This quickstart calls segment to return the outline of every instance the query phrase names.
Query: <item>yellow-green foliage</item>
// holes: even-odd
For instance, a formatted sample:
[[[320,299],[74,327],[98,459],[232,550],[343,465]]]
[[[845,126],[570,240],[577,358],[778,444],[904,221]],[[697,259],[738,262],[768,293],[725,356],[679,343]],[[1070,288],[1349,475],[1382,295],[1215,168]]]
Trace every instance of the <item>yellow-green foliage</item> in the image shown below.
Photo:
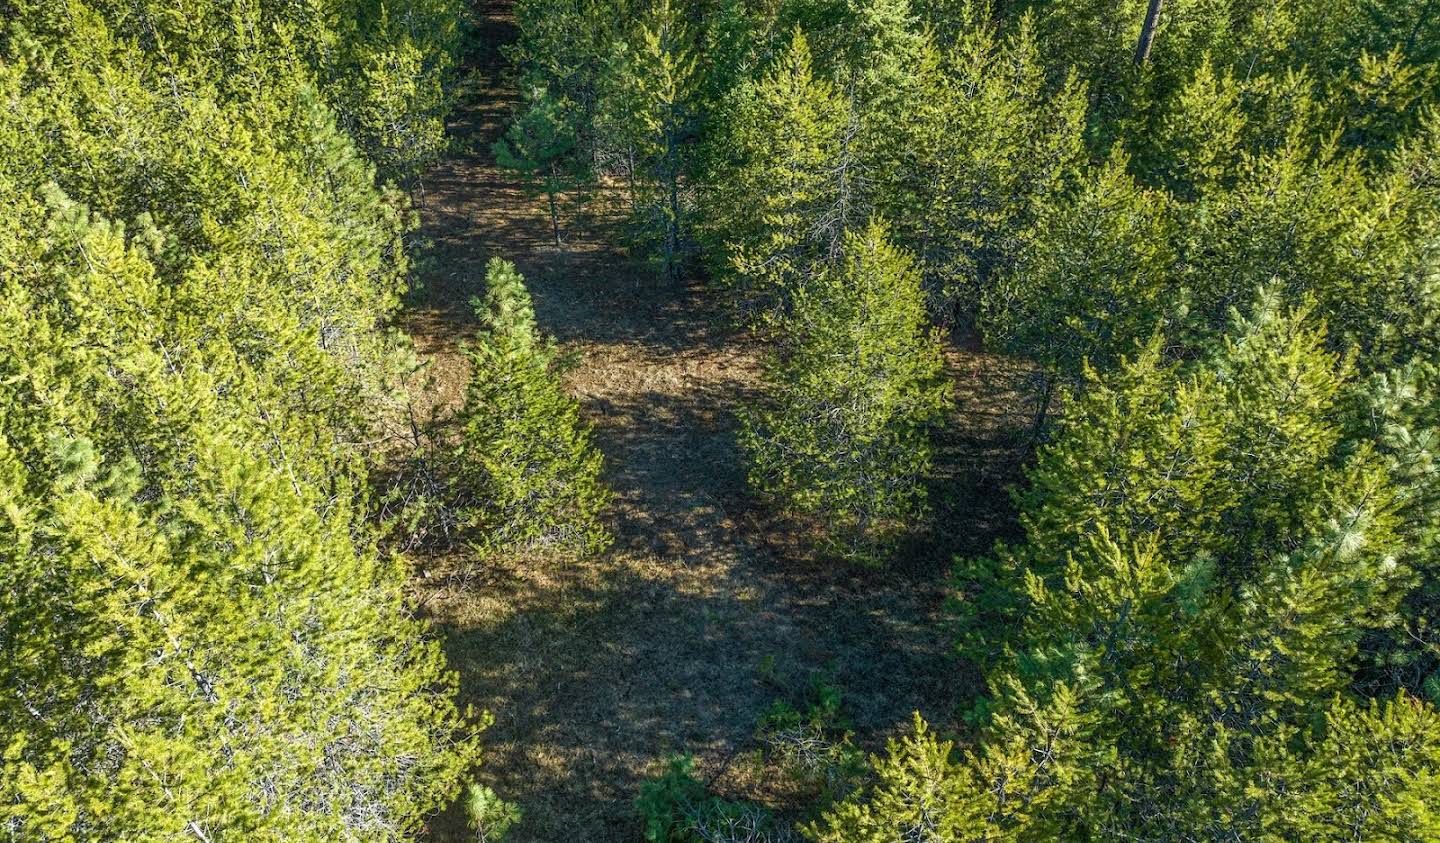
[[[966,3],[954,14],[961,31],[952,44],[928,48],[906,100],[890,108],[898,109],[874,155],[884,163],[875,193],[875,206],[896,225],[896,241],[915,253],[933,304],[945,304],[944,315],[952,319],[958,306],[971,313],[997,276],[1010,268],[1026,245],[1050,233],[1036,225],[1040,209],[1063,193],[1078,176],[1083,154],[1084,90],[1072,77],[1048,85],[1029,17],[1023,17],[1007,28],[996,28],[985,3]]]
[[[1043,236],[1037,236],[983,296],[982,319],[987,342],[997,350],[1023,355],[1043,365],[1049,373],[1069,383],[1079,379],[1086,363],[1105,372],[1115,366],[1121,357],[1180,314],[1182,292],[1166,280],[1176,265],[1175,226],[1171,198],[1162,191],[1144,189],[1128,173],[1128,161],[1118,154],[1076,195],[1053,199],[1042,206]]]
[[[59,55],[92,65],[101,57],[92,52],[94,24],[101,21],[119,41],[135,44],[144,54],[164,58],[155,70],[165,75],[183,75],[213,83],[221,104],[244,104],[246,108],[284,109],[296,96],[297,86],[313,85],[361,150],[387,177],[410,183],[443,151],[445,97],[441,82],[454,61],[465,9],[457,0],[408,0],[394,5],[370,0],[301,0],[284,4],[259,0],[15,0],[21,25]]]
[[[928,435],[949,401],[949,388],[940,378],[942,362],[938,338],[927,329],[920,280],[909,255],[890,245],[885,225],[874,221],[862,234],[850,234],[841,266],[813,278],[796,293],[793,310],[782,325],[786,345],[770,359],[766,372],[773,404],[749,411],[743,416],[742,443],[749,458],[751,486],[791,511],[818,516],[824,523],[823,549],[843,558],[870,563],[883,562],[886,547],[913,525],[925,508],[925,477],[932,462]]]
[[[580,418],[578,403],[565,390],[553,344],[538,333],[530,297],[514,264],[493,258],[487,268],[485,299],[473,302],[484,326],[469,350],[472,372],[458,423],[459,439],[455,481],[472,503],[462,517],[474,530],[476,544],[488,551],[528,548],[580,553],[597,552],[609,543],[609,535],[599,519],[611,496],[601,480],[602,456],[592,442],[589,426]]]
[[[808,41],[797,28],[787,48],[760,81],[747,83],[729,96],[722,126],[706,152],[716,177],[706,196],[706,224],[715,268],[735,296],[741,312],[771,315],[781,312],[811,267],[826,253],[832,233],[824,210],[833,206],[836,183],[830,171],[841,140],[842,108],[832,85],[815,76]]]
[[[871,758],[875,780],[863,797],[845,800],[805,829],[808,837],[818,843],[889,843],[896,840],[933,841],[961,841],[985,838],[987,817],[994,809],[995,799],[975,785],[972,773],[953,750],[952,742],[938,740],[916,713],[913,733],[889,741],[886,756]]]
[[[58,45],[36,39],[13,26],[7,46],[14,59],[0,73],[9,111],[0,138],[0,171],[23,201],[34,201],[52,180],[66,194],[113,221],[144,220],[164,234],[154,259],[168,295],[176,297],[176,354],[186,354],[193,340],[225,338],[238,361],[266,376],[262,390],[287,412],[268,411],[268,425],[300,425],[310,443],[290,456],[299,463],[333,452],[337,434],[352,438],[363,424],[387,352],[375,326],[396,307],[407,269],[400,242],[407,225],[397,197],[375,190],[372,169],[357,154],[311,87],[285,76],[276,83],[296,99],[224,102],[209,78],[185,69],[173,70],[112,36],[98,15],[77,11],[75,29]],[[303,343],[278,337],[281,325],[314,333]],[[54,280],[36,276],[31,283],[42,289]],[[235,408],[257,403],[253,394]]]
[[[186,283],[211,279],[203,263],[181,278],[166,277],[158,265],[168,245],[161,232],[138,226],[131,234],[52,193],[45,206],[32,207],[24,242],[0,248],[23,262],[0,264],[0,499],[6,502],[0,556],[0,632],[7,654],[3,670],[4,816],[25,838],[119,840],[178,835],[274,840],[396,840],[414,828],[421,814],[449,797],[473,755],[473,742],[455,739],[459,724],[441,654],[401,603],[402,570],[368,550],[349,503],[358,479],[341,460],[310,453],[317,447],[278,396],[269,373],[247,362],[216,321],[193,334],[187,329],[207,316],[188,307]],[[302,356],[317,336],[282,308],[249,314],[316,377],[307,387],[322,392],[338,379],[328,356]],[[332,477],[308,476],[323,465]]]
[[[1440,827],[1423,794],[1440,773],[1440,745],[1428,736],[1438,714],[1403,691],[1377,702],[1352,699],[1354,670],[1366,633],[1388,629],[1416,575],[1400,552],[1412,528],[1402,522],[1393,472],[1371,446],[1347,441],[1345,400],[1353,369],[1325,348],[1324,328],[1307,305],[1290,311],[1265,295],[1250,316],[1234,319],[1228,338],[1201,364],[1184,368],[1165,362],[1156,342],[1108,376],[1093,375],[1053,444],[1041,451],[1020,501],[1025,542],[997,549],[998,563],[962,566],[967,656],[987,668],[990,697],[977,706],[977,748],[930,776],[910,776],[897,790],[888,777],[916,754],[911,744],[897,746],[879,768],[883,781],[869,796],[840,805],[827,817],[829,840],[870,839],[834,831],[849,816],[890,827],[903,823],[910,805],[945,785],[944,815],[968,822],[976,839],[1216,839],[1427,839]]]
[[[394,194],[379,190],[305,64],[285,51],[281,29],[259,25],[259,4],[234,3],[234,18],[214,7],[21,2],[0,37],[0,348],[0,741],[0,825],[26,840],[234,839],[286,841],[399,840],[416,831],[422,816],[452,798],[476,752],[441,653],[403,601],[401,566],[376,555],[355,505],[364,488],[363,457],[353,444],[370,429],[391,348],[376,327],[394,311],[404,278],[404,210]]]

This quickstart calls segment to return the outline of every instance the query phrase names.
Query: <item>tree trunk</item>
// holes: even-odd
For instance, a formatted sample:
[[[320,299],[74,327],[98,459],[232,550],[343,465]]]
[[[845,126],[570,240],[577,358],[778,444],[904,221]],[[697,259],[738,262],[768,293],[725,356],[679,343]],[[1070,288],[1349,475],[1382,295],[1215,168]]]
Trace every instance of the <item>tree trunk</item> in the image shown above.
[[[560,228],[559,230],[557,199],[556,193],[552,192],[548,193],[549,201],[549,207],[552,224],[552,231],[554,244],[557,249],[561,247]]]
[[[1030,437],[1031,446],[1040,441],[1043,435],[1044,429],[1048,420],[1055,389],[1053,377],[1047,373],[1041,375],[1041,396],[1034,419]]]
[[[1150,0],[1136,50],[1134,61],[1137,66],[1142,66],[1148,62],[1155,36],[1163,0]]]
[[[847,99],[846,126],[840,140],[837,175],[833,230],[829,232],[828,257],[832,260],[838,260],[843,251],[844,235],[848,231],[851,206],[852,180],[850,170],[852,163],[852,144],[858,131],[857,106],[853,74],[847,88]]]
[[[554,244],[557,249],[561,248],[560,232],[558,218],[557,190],[558,178],[556,171],[556,164],[552,162],[550,166],[551,172],[550,188],[547,192]]]
[[[627,147],[628,171],[628,187],[629,199],[631,206],[632,217],[638,215],[639,210],[636,180],[636,163],[634,145],[630,143]]]
[[[678,276],[677,265],[678,261],[679,231],[678,165],[676,160],[678,143],[673,130],[667,133],[666,145],[667,177],[669,193],[665,253],[666,275],[673,280]]]

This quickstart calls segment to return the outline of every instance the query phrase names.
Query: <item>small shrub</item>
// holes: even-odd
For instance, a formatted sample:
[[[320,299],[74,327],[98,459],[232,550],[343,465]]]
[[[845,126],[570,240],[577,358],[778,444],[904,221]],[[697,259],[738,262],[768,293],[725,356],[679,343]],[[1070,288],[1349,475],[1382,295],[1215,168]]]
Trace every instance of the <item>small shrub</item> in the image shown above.
[[[849,725],[842,712],[840,691],[819,679],[813,681],[803,711],[786,701],[777,701],[759,720],[757,735],[766,748],[766,755],[802,788],[815,794],[824,802],[845,798],[865,771],[864,754],[852,744]]]
[[[522,819],[523,811],[519,806],[501,799],[491,788],[477,782],[469,785],[465,802],[465,808],[470,827],[475,833],[478,843],[499,843],[504,840],[510,829]]]
[[[912,731],[898,739],[890,739],[886,756],[872,756],[873,776],[868,788],[859,789],[826,810],[824,816],[802,829],[813,843],[854,843],[858,841],[907,841],[930,842],[988,839],[987,816],[997,808],[994,792],[979,784],[966,764],[956,758],[952,742],[938,740],[916,712]]]
[[[789,843],[800,839],[798,835],[787,828],[776,823],[768,810],[762,806],[748,802],[727,802],[713,798],[709,804],[711,810],[691,820],[690,830],[691,838],[699,843]]]
[[[643,838],[650,843],[786,843],[799,838],[788,829],[777,825],[765,807],[753,803],[728,801],[710,794],[704,784],[695,778],[693,759],[687,756],[677,756],[669,759],[666,771],[659,777],[643,785],[636,803],[643,825]]]

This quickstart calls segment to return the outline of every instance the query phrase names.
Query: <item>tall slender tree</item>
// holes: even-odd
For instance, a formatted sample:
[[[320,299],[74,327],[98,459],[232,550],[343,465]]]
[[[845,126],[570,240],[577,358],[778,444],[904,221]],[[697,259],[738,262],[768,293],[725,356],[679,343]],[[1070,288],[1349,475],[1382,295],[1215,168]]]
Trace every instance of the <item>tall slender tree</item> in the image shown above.
[[[524,109],[502,137],[491,146],[498,164],[521,175],[533,193],[546,195],[554,247],[561,248],[560,198],[563,194],[585,188],[593,177],[580,145],[578,117],[572,104],[556,97],[543,88],[532,88],[527,94]]]
[[[588,553],[602,550],[610,539],[599,518],[610,497],[601,480],[602,456],[591,440],[590,428],[580,419],[578,403],[565,391],[553,342],[538,334],[531,299],[515,266],[496,257],[487,266],[485,298],[473,302],[484,327],[469,350],[472,372],[460,414],[456,480],[474,506],[463,516],[473,530],[476,545],[486,551],[535,549],[563,553]]]
[[[687,22],[685,11],[670,0],[653,0],[619,43],[607,69],[600,108],[605,125],[612,126],[627,148],[642,238],[653,243],[662,274],[673,279],[681,272],[685,252],[687,178],[690,169],[698,115],[695,110],[699,82],[695,36]]]
[[[831,174],[839,149],[843,110],[835,89],[823,79],[816,78],[807,38],[796,28],[787,47],[761,81],[744,86],[731,96],[723,127],[708,148],[710,187],[705,198],[707,233],[715,251],[725,259],[715,268],[734,290],[743,313],[781,314],[798,284],[824,255],[828,211],[834,207],[834,182]]]
[[[872,564],[883,562],[887,549],[924,510],[925,478],[931,463],[929,432],[948,403],[948,386],[940,377],[942,362],[938,339],[928,331],[919,279],[910,256],[890,244],[886,227],[876,220],[862,233],[849,235],[843,263],[816,276],[797,291],[793,311],[782,326],[783,348],[769,361],[767,375],[774,403],[744,415],[741,441],[749,457],[751,486],[793,512],[825,516],[821,548],[842,558]]]

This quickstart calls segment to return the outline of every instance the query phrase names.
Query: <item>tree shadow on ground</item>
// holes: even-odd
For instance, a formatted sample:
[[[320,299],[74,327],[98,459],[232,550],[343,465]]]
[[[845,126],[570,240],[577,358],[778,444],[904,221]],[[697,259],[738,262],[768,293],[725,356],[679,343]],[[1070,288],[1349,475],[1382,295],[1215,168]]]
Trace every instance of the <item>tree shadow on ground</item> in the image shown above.
[[[483,780],[528,809],[515,840],[634,840],[639,832],[632,804],[641,784],[671,754],[694,754],[708,776],[740,752],[755,748],[756,720],[778,697],[820,675],[841,692],[860,745],[875,752],[918,711],[940,728],[956,728],[956,710],[974,693],[973,677],[956,666],[944,610],[949,549],[903,558],[890,569],[869,571],[785,551],[788,543],[748,496],[736,441],[734,409],[757,388],[751,379],[710,380],[694,389],[613,393],[606,411],[586,400],[617,496],[612,517],[617,543],[603,558],[588,561],[498,560],[481,563],[488,575],[458,592],[427,601],[443,632],[451,665],[462,674],[462,701],[495,712],[497,722],[486,735]],[[962,522],[968,538],[944,547],[989,546],[971,506]],[[460,818],[452,813],[435,821],[435,839],[460,839]],[[764,798],[746,783],[720,780],[735,795]],[[955,469],[955,489],[978,481]]]

